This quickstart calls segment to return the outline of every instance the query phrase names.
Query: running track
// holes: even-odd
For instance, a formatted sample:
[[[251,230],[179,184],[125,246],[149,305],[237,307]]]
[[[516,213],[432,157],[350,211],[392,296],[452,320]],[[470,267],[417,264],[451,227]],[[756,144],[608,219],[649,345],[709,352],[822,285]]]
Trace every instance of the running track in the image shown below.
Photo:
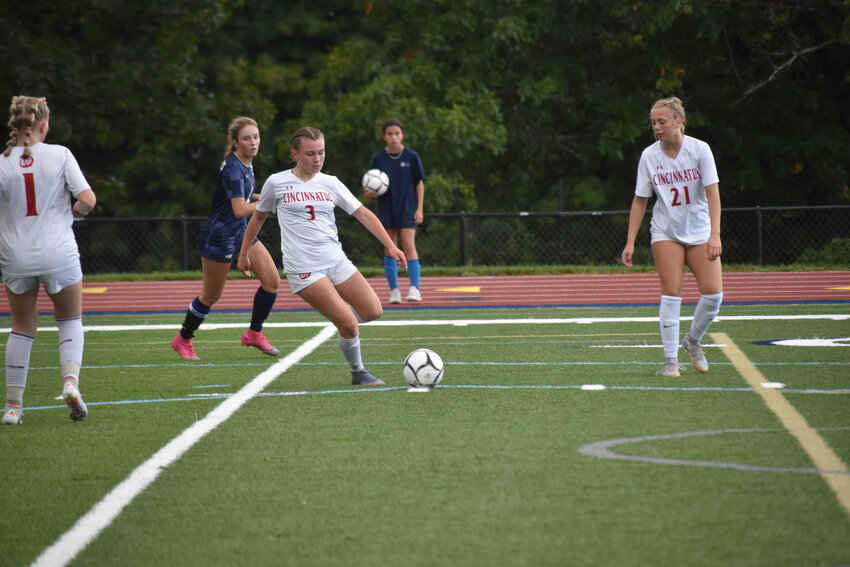
[[[389,290],[384,277],[368,279],[388,310],[473,307],[572,307],[581,306],[656,305],[659,300],[659,286],[656,273],[588,274],[528,276],[423,277],[421,290],[424,300],[419,304],[388,305],[387,301]],[[850,271],[819,271],[815,272],[753,272],[724,274],[724,304],[850,303]],[[200,281],[158,281],[154,282],[88,282],[84,284],[84,312],[88,314],[102,313],[182,313],[200,290]],[[214,310],[244,312],[251,310],[257,280],[230,280]],[[308,310],[307,304],[292,294],[283,280],[274,311]],[[695,303],[699,297],[694,278],[686,273],[684,280],[684,302]],[[39,298],[39,312],[52,313],[52,306],[42,288]],[[9,305],[5,294],[0,294],[0,317],[9,315]],[[403,298],[406,294],[407,279],[400,278]]]

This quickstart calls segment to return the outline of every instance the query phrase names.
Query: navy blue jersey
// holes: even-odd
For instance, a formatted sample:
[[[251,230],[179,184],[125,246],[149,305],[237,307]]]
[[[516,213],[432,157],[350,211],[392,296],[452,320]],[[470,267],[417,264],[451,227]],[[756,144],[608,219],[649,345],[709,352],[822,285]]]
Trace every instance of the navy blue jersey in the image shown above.
[[[389,190],[378,198],[378,216],[384,228],[415,228],[414,215],[417,206],[416,185],[425,179],[424,170],[418,154],[405,146],[401,153],[394,157],[385,150],[381,150],[372,157],[370,168],[376,168],[385,172],[389,178]]]
[[[223,161],[217,180],[212,205],[212,211],[202,227],[199,237],[199,249],[202,257],[222,262],[230,262],[235,259],[241,245],[248,218],[238,218],[234,215],[231,200],[235,197],[245,199],[248,203],[255,190],[255,179],[252,167],[244,165],[235,154],[231,154]]]

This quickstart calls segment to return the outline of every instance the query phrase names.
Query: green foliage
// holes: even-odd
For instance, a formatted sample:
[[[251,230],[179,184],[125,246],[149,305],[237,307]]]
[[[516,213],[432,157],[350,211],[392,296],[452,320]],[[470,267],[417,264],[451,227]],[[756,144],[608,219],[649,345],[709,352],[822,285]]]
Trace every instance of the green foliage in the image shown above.
[[[797,260],[797,263],[804,264],[829,264],[841,266],[847,266],[850,262],[850,238],[835,238],[820,250],[817,250],[809,248],[802,253]]]
[[[4,80],[0,88],[0,101],[17,94],[47,95],[53,112],[50,141],[71,147],[97,192],[103,215],[205,214],[226,139],[226,125],[238,114],[257,118],[264,142],[254,167],[259,179],[288,166],[288,139],[295,128],[309,123],[327,133],[327,170],[354,188],[371,155],[383,146],[378,127],[387,116],[398,116],[407,126],[407,144],[421,155],[428,179],[428,211],[508,211],[553,209],[559,179],[568,195],[584,195],[592,185],[600,194],[569,201],[569,207],[619,209],[629,206],[639,152],[653,140],[646,128],[647,112],[656,97],[674,95],[685,100],[689,134],[710,142],[719,168],[724,206],[821,205],[850,203],[850,167],[845,154],[850,142],[850,5],[846,2],[643,1],[482,0],[331,0],[318,4],[217,0],[36,2],[21,10],[7,10],[9,32],[0,36]]]

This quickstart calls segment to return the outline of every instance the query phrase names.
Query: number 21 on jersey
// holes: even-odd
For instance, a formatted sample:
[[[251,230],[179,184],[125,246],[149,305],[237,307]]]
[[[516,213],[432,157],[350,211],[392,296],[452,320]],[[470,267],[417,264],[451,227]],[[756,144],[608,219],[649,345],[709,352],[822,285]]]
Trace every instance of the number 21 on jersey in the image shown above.
[[[688,186],[683,186],[682,192],[684,197],[684,204],[680,200],[680,192],[678,188],[674,187],[670,188],[670,190],[673,195],[672,206],[679,206],[683,204],[690,205],[690,198],[688,188]]]

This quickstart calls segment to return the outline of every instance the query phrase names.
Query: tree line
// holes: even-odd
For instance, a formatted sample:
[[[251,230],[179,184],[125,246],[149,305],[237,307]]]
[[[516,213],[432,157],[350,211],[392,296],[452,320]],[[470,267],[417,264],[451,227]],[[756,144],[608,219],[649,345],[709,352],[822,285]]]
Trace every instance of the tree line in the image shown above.
[[[339,176],[355,193],[370,156],[381,147],[380,123],[394,116],[406,123],[406,143],[421,155],[426,170],[427,212],[626,209],[630,204],[639,152],[654,140],[648,127],[648,109],[659,96],[679,96],[687,109],[687,133],[708,142],[715,152],[724,206],[850,204],[850,2],[843,0],[339,0],[312,3],[218,0],[77,0],[69,2],[32,1],[26,10],[4,8],[4,32],[0,37],[0,93],[7,102],[16,94],[47,96],[52,112],[50,141],[71,147],[98,196],[103,216],[206,215],[227,139],[226,128],[233,116],[249,115],[259,122],[263,144],[254,167],[260,185],[270,173],[289,167],[289,137],[299,125],[313,125],[326,133],[326,172]]]

